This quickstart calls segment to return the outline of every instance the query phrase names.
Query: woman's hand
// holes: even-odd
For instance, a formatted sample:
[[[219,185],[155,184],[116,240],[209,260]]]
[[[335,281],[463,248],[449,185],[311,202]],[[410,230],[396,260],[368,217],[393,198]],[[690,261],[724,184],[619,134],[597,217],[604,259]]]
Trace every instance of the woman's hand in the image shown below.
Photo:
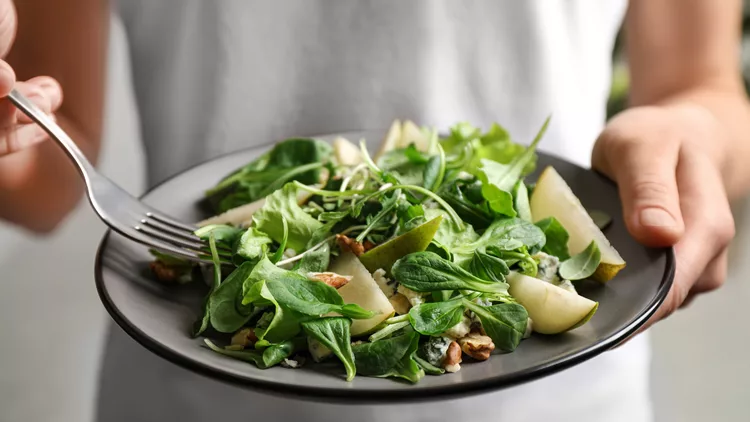
[[[688,304],[695,295],[716,289],[724,283],[727,271],[727,247],[734,236],[734,223],[721,173],[728,164],[728,148],[720,125],[709,111],[697,105],[637,107],[626,111],[611,120],[595,144],[592,159],[593,167],[617,181],[623,206],[626,224],[631,234],[641,243],[653,247],[674,246],[677,263],[674,283],[664,303],[642,329],[669,315],[680,307]]]
[[[42,76],[33,78],[25,82],[16,82],[15,72],[7,62],[0,60],[0,97],[4,98],[0,102],[0,157],[4,156],[29,147],[47,139],[46,133],[12,105],[5,97],[14,86],[44,111],[51,114],[58,109],[62,101],[62,92],[60,86],[53,78]],[[12,0],[0,0],[0,56],[5,57],[10,50],[15,37],[17,24],[16,13]]]

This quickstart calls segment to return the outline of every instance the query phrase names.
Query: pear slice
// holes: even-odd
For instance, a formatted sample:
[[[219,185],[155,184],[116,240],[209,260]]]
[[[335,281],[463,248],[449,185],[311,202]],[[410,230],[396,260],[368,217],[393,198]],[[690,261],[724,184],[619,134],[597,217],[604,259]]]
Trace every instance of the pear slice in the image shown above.
[[[368,251],[358,258],[371,273],[381,268],[386,271],[386,275],[390,276],[390,272],[391,268],[396,261],[406,255],[411,253],[423,251],[428,247],[439,227],[442,220],[442,214],[433,219],[414,228],[405,233],[386,242]]]
[[[394,120],[390,128],[382,142],[379,150],[373,158],[376,162],[382,155],[389,151],[394,149],[399,148],[400,143],[402,136],[402,123],[398,120]]]
[[[348,140],[342,137],[338,137],[334,139],[333,144],[335,156],[338,163],[343,166],[355,166],[363,162],[361,155],[360,149]]]
[[[510,287],[509,292],[520,304],[524,306],[533,322],[533,331],[543,334],[558,334],[578,327],[586,323],[594,314],[598,307],[598,303],[586,298],[570,292],[545,281],[515,272],[511,272],[507,277],[507,281]]]
[[[368,319],[356,319],[352,321],[351,330],[351,336],[367,335],[386,319],[394,315],[395,311],[389,300],[382,291],[369,272],[355,255],[348,251],[341,254],[330,266],[329,271],[342,275],[353,276],[348,283],[337,290],[343,299],[345,303],[354,303],[367,310],[374,311],[376,315]]]
[[[238,227],[249,227],[252,223],[252,215],[265,205],[265,197],[252,202],[226,211],[225,212],[196,223],[197,227],[201,227],[212,224],[221,224],[232,225]],[[314,194],[304,190],[298,190],[297,195],[297,199],[300,206],[307,202]],[[323,185],[313,185],[318,189]]]
[[[404,148],[413,143],[414,143],[417,150],[425,152],[429,149],[430,140],[421,129],[420,127],[410,120],[403,121],[401,132],[400,148]]]
[[[602,282],[610,281],[627,264],[607,239],[565,181],[553,167],[547,167],[541,174],[534,189],[530,202],[533,221],[538,221],[548,217],[555,217],[569,233],[568,247],[571,256],[584,250],[592,241],[596,242],[601,252],[601,261],[592,278]]]

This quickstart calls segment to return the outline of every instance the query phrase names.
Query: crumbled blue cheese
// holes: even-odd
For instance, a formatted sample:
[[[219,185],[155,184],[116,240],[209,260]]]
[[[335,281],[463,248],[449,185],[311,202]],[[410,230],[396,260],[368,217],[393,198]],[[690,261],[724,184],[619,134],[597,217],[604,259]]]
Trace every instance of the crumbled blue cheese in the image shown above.
[[[430,364],[439,367],[443,367],[443,362],[447,353],[448,348],[453,340],[449,338],[440,336],[434,336],[425,342],[422,348],[423,356]]]
[[[481,297],[478,297],[474,299],[473,302],[481,306],[490,306],[493,304],[492,303],[489,299]]]
[[[533,257],[539,260],[538,267],[537,278],[548,282],[553,283],[559,278],[557,274],[560,264],[560,260],[556,257],[542,252],[540,252]]]
[[[405,296],[409,301],[412,306],[416,306],[420,304],[425,302],[426,293],[416,292],[404,286],[399,284],[398,289],[397,287],[397,292]]]
[[[281,366],[294,369],[298,368],[302,365],[299,364],[301,363],[296,360],[286,358],[281,362]]]
[[[445,331],[442,335],[454,339],[459,339],[464,337],[468,335],[471,330],[472,319],[464,315],[461,321],[457,324]]]
[[[389,298],[396,294],[397,288],[397,284],[393,281],[386,277],[386,271],[380,267],[379,269],[372,273],[373,278],[376,282],[383,293]]]

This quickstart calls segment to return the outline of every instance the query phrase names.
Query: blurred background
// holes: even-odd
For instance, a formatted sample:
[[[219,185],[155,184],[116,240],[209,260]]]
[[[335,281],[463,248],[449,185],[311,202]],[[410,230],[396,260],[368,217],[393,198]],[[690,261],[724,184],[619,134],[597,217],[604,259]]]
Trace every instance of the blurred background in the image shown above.
[[[98,367],[105,329],[109,319],[99,301],[94,287],[93,272],[95,253],[104,228],[84,201],[61,229],[49,238],[36,238],[9,226],[0,225],[0,335],[0,421],[34,421],[87,422],[92,420]],[[741,262],[750,247],[750,228],[745,204],[737,204],[734,211],[739,233],[732,249],[729,277],[725,287],[719,291],[702,297],[687,310],[679,312],[652,330],[653,364],[651,387],[658,421],[747,421],[750,413],[747,384],[750,374],[750,361],[747,356],[750,339],[746,326],[750,314],[750,261]],[[144,190],[143,155],[137,130],[138,124],[131,95],[125,41],[119,22],[114,21],[111,43],[110,70],[104,147],[101,164],[102,171],[133,194],[140,194]],[[619,43],[613,55],[615,66],[609,112],[614,115],[627,101],[628,79]],[[750,88],[750,13],[746,13],[743,47],[743,73]]]

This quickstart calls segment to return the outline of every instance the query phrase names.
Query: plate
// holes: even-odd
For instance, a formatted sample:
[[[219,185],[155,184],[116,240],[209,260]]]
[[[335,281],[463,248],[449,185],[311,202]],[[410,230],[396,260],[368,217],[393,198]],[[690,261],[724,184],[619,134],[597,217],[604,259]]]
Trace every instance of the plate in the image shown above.
[[[651,316],[666,297],[674,277],[675,261],[672,249],[651,249],[641,246],[628,234],[622,218],[621,207],[616,186],[604,177],[540,151],[538,170],[527,179],[535,181],[539,171],[548,165],[553,165],[571,187],[586,208],[604,211],[614,219],[604,233],[627,262],[628,266],[606,285],[585,281],[576,287],[582,295],[599,302],[599,310],[585,326],[564,334],[553,336],[534,335],[521,343],[514,353],[493,355],[488,361],[464,364],[458,373],[439,376],[426,376],[416,385],[393,380],[358,376],[351,382],[345,382],[342,367],[335,362],[324,364],[308,364],[296,370],[279,367],[262,370],[251,364],[216,354],[203,346],[202,339],[190,338],[191,325],[200,317],[201,305],[208,288],[197,283],[181,286],[163,286],[152,279],[148,267],[150,257],[147,248],[110,231],[103,236],[96,259],[96,284],[102,302],[116,323],[140,344],[167,360],[209,377],[253,389],[315,400],[372,402],[430,400],[487,392],[540,378],[581,363],[613,347],[633,333]],[[143,196],[145,202],[184,221],[198,221],[208,216],[199,204],[204,192],[231,171],[245,164],[271,147],[267,145],[229,154],[198,165],[158,185]],[[349,139],[381,140],[385,130],[342,134]],[[334,135],[318,138],[333,140]]]

